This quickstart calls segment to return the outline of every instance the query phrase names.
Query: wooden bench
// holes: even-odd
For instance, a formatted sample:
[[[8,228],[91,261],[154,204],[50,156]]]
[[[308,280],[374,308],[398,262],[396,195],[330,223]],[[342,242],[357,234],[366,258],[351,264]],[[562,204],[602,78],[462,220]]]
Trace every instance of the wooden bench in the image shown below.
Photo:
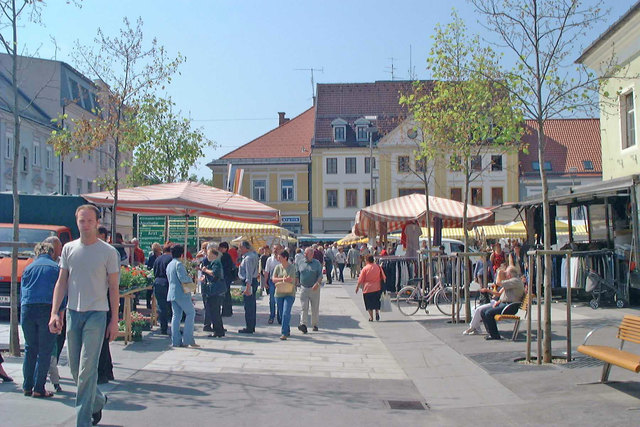
[[[600,383],[604,383],[608,381],[611,365],[615,365],[622,368],[627,369],[636,373],[640,373],[640,355],[639,355],[622,350],[626,340],[640,345],[640,316],[629,315],[625,315],[622,320],[618,328],[617,338],[621,340],[619,348],[595,345],[587,345],[588,340],[594,332],[602,327],[597,328],[591,331],[587,334],[583,343],[577,348],[578,352],[585,354],[593,358],[603,361],[604,365]]]
[[[528,294],[525,294],[524,300],[520,303],[516,302],[508,304],[503,310],[500,314],[495,315],[494,318],[497,322],[505,320],[515,320],[512,337],[512,341],[516,341],[517,336],[519,331],[519,328],[521,317],[517,314],[519,309],[525,311],[525,320],[528,313]],[[515,314],[508,314],[513,313]]]

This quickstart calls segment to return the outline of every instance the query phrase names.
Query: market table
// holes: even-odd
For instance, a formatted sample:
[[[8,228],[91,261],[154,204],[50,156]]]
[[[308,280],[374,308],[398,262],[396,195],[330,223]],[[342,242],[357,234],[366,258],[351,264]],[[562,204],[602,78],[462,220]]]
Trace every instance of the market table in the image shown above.
[[[124,299],[123,319],[125,323],[125,331],[119,331],[118,336],[124,338],[125,345],[132,341],[132,332],[131,309],[133,299],[135,295],[140,292],[153,289],[151,285],[147,286],[121,290],[120,291],[119,297]],[[157,304],[155,295],[152,296],[151,311],[150,316],[145,317],[151,324],[154,327],[157,323]]]

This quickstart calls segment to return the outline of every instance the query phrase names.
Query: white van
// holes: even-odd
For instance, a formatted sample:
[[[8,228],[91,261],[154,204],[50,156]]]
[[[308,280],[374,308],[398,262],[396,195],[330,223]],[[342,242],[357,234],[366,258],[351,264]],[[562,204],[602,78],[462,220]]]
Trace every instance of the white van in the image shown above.
[[[464,243],[458,240],[445,238],[442,238],[442,245],[444,246],[444,250],[445,254],[450,255],[451,253],[464,252]],[[404,256],[406,252],[402,244],[398,244],[395,253],[396,256]],[[420,238],[420,249],[422,246],[422,242],[428,240],[425,238]]]

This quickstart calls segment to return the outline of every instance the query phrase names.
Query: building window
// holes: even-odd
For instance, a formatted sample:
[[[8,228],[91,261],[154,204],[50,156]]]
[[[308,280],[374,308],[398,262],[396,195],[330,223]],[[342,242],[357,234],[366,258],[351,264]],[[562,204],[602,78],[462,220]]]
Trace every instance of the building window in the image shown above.
[[[40,145],[38,140],[34,140],[33,145],[33,154],[32,158],[33,164],[34,166],[38,166],[40,163]]]
[[[22,155],[20,160],[21,162],[20,169],[22,173],[27,173],[29,169],[29,159],[28,152],[26,149],[22,149]]]
[[[365,174],[369,174],[371,173],[370,168],[370,163],[372,159],[373,161],[373,168],[375,171],[376,167],[376,158],[374,157],[365,157],[365,161],[364,166]]]
[[[75,80],[69,79],[71,91],[72,100],[77,103],[80,103],[80,91],[78,83]]]
[[[502,171],[503,169],[502,159],[502,155],[492,155],[491,158],[491,171]]]
[[[450,199],[455,201],[462,202],[462,189],[459,187],[452,187],[454,188],[450,188]]]
[[[400,197],[412,194],[424,194],[425,192],[424,188],[400,188],[398,191],[398,196]]]
[[[334,129],[334,141],[337,142],[344,142],[346,139],[346,126],[335,126]]]
[[[83,100],[84,106],[85,109],[90,111],[92,109],[91,100],[89,95],[89,91],[84,87],[81,87],[81,91]]]
[[[329,174],[337,174],[337,158],[327,158],[326,161],[326,173]]]
[[[552,169],[552,167],[551,162],[547,161],[545,161],[544,164],[544,170],[547,171],[551,171]],[[532,168],[534,171],[538,171],[540,170],[540,166],[539,162],[535,161],[533,162],[532,163]]]
[[[491,205],[494,206],[498,206],[503,204],[503,188],[501,187],[493,187],[491,190]]]
[[[364,142],[368,141],[369,137],[368,130],[366,126],[357,126],[356,129],[357,141],[362,142]]]
[[[415,171],[418,172],[426,172],[426,161],[423,159],[416,159],[415,162]]]
[[[106,168],[107,166],[106,157],[106,153],[105,153],[103,148],[100,148],[99,151],[99,159],[100,167],[102,168]]]
[[[81,178],[77,178],[77,194],[81,194],[82,192],[82,187],[83,182]]]
[[[354,157],[348,157],[346,158],[345,159],[345,173],[348,174],[356,174],[356,158]]]
[[[357,208],[357,190],[355,189],[347,189],[345,192],[345,202],[346,200],[345,206],[348,208]]]
[[[266,201],[266,180],[254,180],[253,182],[253,186],[252,190],[253,198],[255,201],[259,201],[261,202]]]
[[[63,194],[68,195],[71,193],[70,190],[70,183],[71,177],[68,175],[64,175],[63,184]]]
[[[471,157],[471,170],[476,171],[481,171],[482,169],[482,156],[480,155],[476,155]]]
[[[407,173],[405,172],[410,172],[410,169],[409,156],[398,156],[398,163],[397,161],[398,167],[398,172]]]
[[[623,128],[622,131],[622,150],[636,145],[635,132],[635,120],[634,97],[634,92],[632,91],[621,96],[622,109],[621,114]]]
[[[327,198],[327,207],[330,208],[337,208],[338,206],[338,191],[336,190],[326,190]]]
[[[294,180],[292,179],[285,179],[281,180],[281,200],[284,201],[290,201],[294,200]]]
[[[88,193],[92,193],[93,191],[93,182],[89,180],[87,182],[87,191]]]
[[[7,143],[5,151],[4,149],[5,154],[5,158],[10,159],[12,158],[13,152],[13,148],[14,143],[13,138],[13,134],[8,134],[7,132],[6,137],[6,143]]]
[[[51,146],[47,145],[46,148],[46,153],[45,166],[47,170],[52,170],[53,168],[53,151]]]
[[[374,189],[373,191],[373,200],[371,200],[371,191],[370,189],[366,189],[365,192],[365,206],[370,206],[371,204],[375,204],[376,200],[376,193]]]
[[[471,189],[471,204],[477,206],[482,206],[483,204],[483,199],[482,188],[478,187]]]
[[[594,166],[592,161],[588,160],[583,160],[583,168],[586,170],[594,170]]]

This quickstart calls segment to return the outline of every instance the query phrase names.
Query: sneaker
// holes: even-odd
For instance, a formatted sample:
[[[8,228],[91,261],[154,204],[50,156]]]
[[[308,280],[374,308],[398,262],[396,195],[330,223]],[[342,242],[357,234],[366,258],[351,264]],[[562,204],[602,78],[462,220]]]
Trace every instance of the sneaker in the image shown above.
[[[195,343],[191,344],[186,346],[189,348],[200,348],[201,346]]]
[[[298,328],[303,334],[307,334],[308,330],[306,325],[302,324],[298,326]]]
[[[102,417],[102,409],[97,412],[93,414],[92,415],[92,424],[93,426],[97,425],[100,421]],[[103,406],[103,409],[105,405],[106,406],[108,399],[107,395],[105,393],[104,398],[105,396],[105,402]]]
[[[470,335],[481,335],[482,333],[483,332],[477,329],[473,329],[467,334]]]
[[[472,334],[473,331],[475,331],[475,329],[471,327],[462,332],[463,335],[468,335]]]
[[[316,332],[318,331],[318,327],[317,326],[313,326],[313,331]]]
[[[280,340],[287,340],[287,336],[286,335],[282,335],[280,338]]]

